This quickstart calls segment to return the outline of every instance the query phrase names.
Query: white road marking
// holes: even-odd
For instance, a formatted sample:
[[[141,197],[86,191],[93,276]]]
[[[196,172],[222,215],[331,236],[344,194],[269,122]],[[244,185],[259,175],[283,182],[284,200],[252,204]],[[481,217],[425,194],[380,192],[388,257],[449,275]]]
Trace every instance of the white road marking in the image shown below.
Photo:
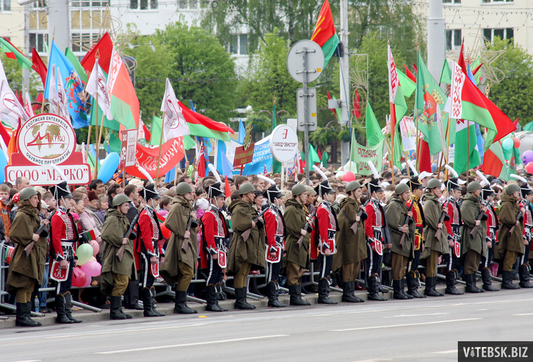
[[[427,316],[444,315],[448,315],[451,313],[429,313],[425,314],[407,314],[397,315],[389,317],[383,317],[386,318],[391,318],[410,317]]]
[[[251,337],[247,337],[232,339],[221,340],[213,341],[197,342],[180,344],[161,346],[148,347],[140,348],[136,348],[123,350],[119,350],[103,352],[96,352],[95,354],[103,355],[125,353],[144,351],[157,350],[162,349],[175,348],[195,346],[215,344],[219,344],[236,342],[245,341],[267,339],[273,338],[288,337],[288,334],[280,334],[278,335],[271,335]]]
[[[431,353],[440,354],[446,354],[457,353],[457,351],[455,348],[454,350],[450,350],[440,351],[433,352]]]
[[[513,314],[513,316],[529,316],[533,315],[533,313],[524,313],[520,314]]]
[[[352,331],[367,330],[378,329],[391,328],[404,327],[415,326],[426,325],[439,324],[459,322],[464,322],[469,321],[480,320],[484,318],[468,318],[466,319],[445,320],[439,321],[435,321],[415,323],[405,324],[378,326],[363,327],[355,328],[340,329],[330,330],[332,332],[339,332]]]

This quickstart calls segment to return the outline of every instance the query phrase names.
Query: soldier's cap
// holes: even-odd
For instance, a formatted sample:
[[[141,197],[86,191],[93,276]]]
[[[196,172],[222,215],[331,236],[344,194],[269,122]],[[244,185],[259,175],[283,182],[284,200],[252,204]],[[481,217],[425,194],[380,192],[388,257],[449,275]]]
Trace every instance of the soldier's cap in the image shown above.
[[[156,189],[155,191],[155,185],[153,184],[149,184],[149,185],[142,189],[140,193],[142,198],[145,200],[153,199],[157,200],[161,198],[161,197]]]
[[[411,190],[419,189],[423,189],[424,187],[417,176],[412,176],[411,179],[408,180],[407,183]]]
[[[224,196],[224,191],[223,193],[222,187],[220,182],[217,182],[208,186],[207,185],[207,190],[208,198],[211,199],[215,197]]]
[[[379,180],[375,178],[373,178],[368,182],[369,190],[369,191],[371,194],[375,192],[382,192],[384,191]]]
[[[482,189],[482,199],[484,200],[488,197],[494,194],[494,191],[492,189],[489,185],[485,185]]]
[[[273,184],[271,184],[269,188],[263,193],[269,202],[273,202],[275,198],[280,198],[283,196],[277,185]]]
[[[460,186],[466,182],[462,180],[454,177],[449,179],[446,184],[448,191],[452,190],[459,189],[462,187]]]
[[[506,186],[505,191],[507,195],[512,195],[512,194],[520,189],[519,185],[515,183],[510,183]]]
[[[335,192],[332,188],[327,180],[323,180],[319,185],[315,187],[315,190],[320,197],[321,197],[325,194],[329,193],[333,193]]]
[[[469,192],[471,193],[479,189],[482,189],[482,187],[480,183],[476,181],[472,181],[474,182],[470,182],[467,187],[467,192]]]
[[[346,186],[346,192],[354,191],[355,190],[359,188],[362,188],[361,184],[357,181],[350,181]]]
[[[398,195],[400,195],[404,193],[405,192],[410,191],[410,190],[409,186],[405,183],[399,183],[395,188],[395,193]]]
[[[62,181],[56,185],[51,187],[49,191],[53,194],[55,199],[59,200],[62,198],[71,198],[73,197],[69,190],[68,185],[66,181]]]
[[[433,178],[429,180],[427,184],[426,189],[432,189],[439,188],[441,187],[441,183],[439,179],[435,178]]]
[[[419,175],[418,177],[420,181],[421,181],[426,178],[428,177],[432,177],[433,175],[434,174],[426,171],[422,171]]]
[[[527,196],[529,193],[533,192],[533,191],[528,183],[521,183],[520,186],[520,190],[523,197]]]

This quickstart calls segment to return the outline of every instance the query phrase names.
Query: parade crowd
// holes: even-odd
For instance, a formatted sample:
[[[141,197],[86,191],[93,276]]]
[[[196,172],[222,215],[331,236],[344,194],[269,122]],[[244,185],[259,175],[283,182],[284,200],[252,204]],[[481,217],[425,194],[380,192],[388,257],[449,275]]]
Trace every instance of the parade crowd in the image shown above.
[[[162,178],[155,184],[129,177],[103,182],[95,179],[87,186],[70,187],[65,181],[47,187],[31,186],[29,180],[19,177],[14,184],[0,184],[0,237],[11,250],[6,284],[11,303],[16,304],[16,326],[38,326],[42,324],[30,317],[32,310],[57,313],[56,323],[80,323],[72,314],[72,299],[110,310],[110,319],[132,319],[123,309],[141,309],[146,317],[164,316],[157,309],[155,283],[166,282],[175,292],[175,313],[190,314],[198,312],[186,305],[189,294],[206,300],[208,311],[224,312],[218,301],[234,293],[235,309],[255,309],[246,299],[249,292],[267,294],[269,307],[285,307],[278,298],[282,287],[288,290],[291,306],[309,305],[305,293],[318,293],[318,304],[336,304],[329,296],[331,287],[342,288],[342,302],[357,303],[364,301],[355,295],[356,290],[367,289],[369,301],[387,301],[383,294],[392,288],[395,300],[444,296],[436,288],[439,274],[445,276],[445,294],[460,295],[455,283],[460,279],[466,282],[466,293],[497,291],[490,281],[501,276],[503,289],[531,288],[529,255],[533,224],[533,192],[527,179],[518,176],[507,182],[478,173],[454,175],[445,170],[438,173],[423,172],[415,176],[387,171],[369,176],[356,175],[356,181],[345,182],[336,177],[334,171],[314,166],[307,181],[302,173],[292,181],[282,183],[279,175],[234,176],[225,183],[214,170],[194,184],[189,175],[180,173],[175,183],[165,184]],[[102,266],[100,275],[90,278],[91,288],[72,289],[73,272],[78,263],[77,250],[84,244],[94,245],[94,259]],[[257,289],[257,279],[249,275],[263,273],[265,288]],[[306,275],[312,263],[319,276]],[[191,284],[192,279],[205,279],[205,284]],[[37,291],[51,285],[55,292]],[[55,303],[46,303],[49,296],[55,296]],[[51,274],[62,281],[51,281]]]

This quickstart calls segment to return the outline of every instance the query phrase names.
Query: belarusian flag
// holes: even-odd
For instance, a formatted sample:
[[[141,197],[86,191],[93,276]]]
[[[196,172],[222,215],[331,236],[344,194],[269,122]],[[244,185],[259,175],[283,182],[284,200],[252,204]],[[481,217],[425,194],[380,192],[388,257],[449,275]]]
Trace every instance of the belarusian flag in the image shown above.
[[[117,51],[113,48],[110,67],[109,68],[107,88],[109,93],[111,111],[113,119],[125,126],[128,129],[137,129],[138,127],[140,112],[140,105],[131,80],[124,63]]]
[[[317,43],[323,50],[325,60],[324,67],[325,68],[336,49],[339,42],[339,38],[336,32],[334,23],[330,7],[328,0],[325,0],[319,15],[311,40]]]
[[[391,139],[393,151],[394,163],[398,168],[401,168],[401,150],[400,139],[399,122],[407,112],[407,106],[401,85],[399,81],[397,71],[392,53],[389,44],[388,46],[388,68],[389,90],[390,113],[391,121],[390,119],[391,127]]]
[[[1,49],[5,53],[7,57],[12,59],[16,59],[21,67],[25,69],[32,69],[32,61],[29,59],[11,43],[8,39],[4,37],[5,38],[0,38]]]
[[[441,112],[443,128],[445,133],[446,131],[449,117],[447,113],[442,114],[447,100],[446,94],[441,89],[428,70],[421,56],[420,52],[417,53],[417,76],[415,100],[415,115],[419,130],[424,136],[424,140],[428,143],[431,156],[437,154],[443,149],[439,131],[435,116],[437,112]],[[450,145],[455,143],[455,122],[450,123]]]
[[[501,143],[500,141],[493,143],[489,148],[489,149],[485,151],[483,164],[480,170],[487,175],[491,175],[503,180],[509,180],[509,176],[511,172],[508,164],[506,163]]]
[[[475,123],[458,118],[456,128],[456,139],[455,148],[454,169],[459,173],[467,171],[467,159],[466,155],[469,155],[469,159],[468,168],[471,169],[480,165],[481,163],[477,146]]]

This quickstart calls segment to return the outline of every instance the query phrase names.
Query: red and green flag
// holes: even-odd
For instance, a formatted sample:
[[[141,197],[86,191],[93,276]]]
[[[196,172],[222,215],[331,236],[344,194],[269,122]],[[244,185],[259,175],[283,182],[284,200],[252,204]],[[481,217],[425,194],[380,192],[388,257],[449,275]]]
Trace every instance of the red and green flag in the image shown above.
[[[17,60],[20,66],[25,69],[32,69],[32,61],[29,59],[16,47],[5,37],[0,39],[1,48],[8,58]]]
[[[330,59],[334,53],[339,43],[339,38],[336,32],[334,23],[330,7],[328,0],[325,0],[321,9],[311,40],[317,43],[323,50],[325,60],[324,64],[324,68],[326,67]]]
[[[508,164],[505,159],[503,149],[500,141],[493,143],[485,152],[484,157],[483,164],[480,170],[487,175],[490,175],[506,181],[509,180],[509,175],[512,173]]]

